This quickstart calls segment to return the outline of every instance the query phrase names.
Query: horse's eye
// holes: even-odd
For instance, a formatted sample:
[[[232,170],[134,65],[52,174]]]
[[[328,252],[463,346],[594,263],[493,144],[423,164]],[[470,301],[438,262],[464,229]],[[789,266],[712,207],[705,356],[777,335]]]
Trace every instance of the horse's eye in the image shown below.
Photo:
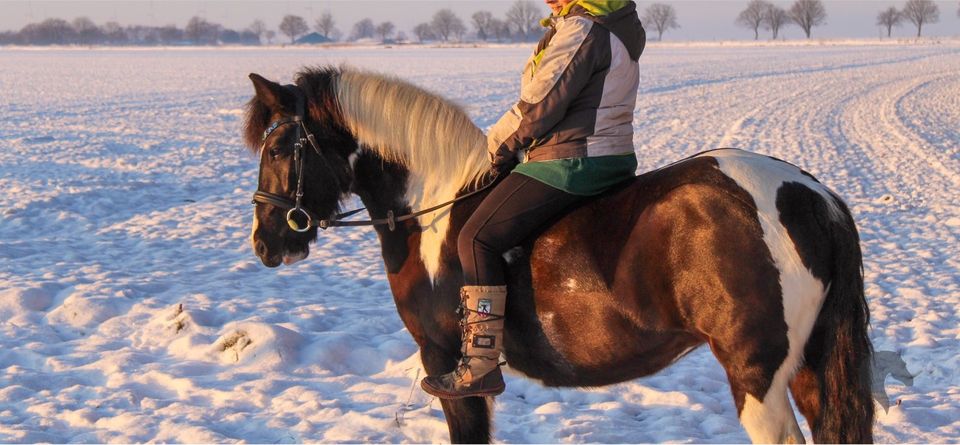
[[[282,151],[279,147],[274,147],[269,150],[269,155],[274,159],[279,157],[282,155]]]

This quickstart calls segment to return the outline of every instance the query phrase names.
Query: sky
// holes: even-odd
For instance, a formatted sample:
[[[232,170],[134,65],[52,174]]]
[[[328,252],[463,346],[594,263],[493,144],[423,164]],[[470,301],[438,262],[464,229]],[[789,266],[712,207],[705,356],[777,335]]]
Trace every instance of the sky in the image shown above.
[[[310,23],[324,11],[332,12],[340,30],[347,35],[355,22],[367,17],[377,22],[390,21],[408,33],[416,24],[428,21],[435,11],[449,7],[468,24],[470,15],[479,10],[488,10],[501,18],[515,0],[492,0],[478,1],[456,0],[327,0],[323,1],[277,0],[202,1],[197,0],[0,0],[0,31],[21,29],[25,24],[51,18],[71,19],[85,15],[98,24],[114,20],[122,24],[163,25],[172,24],[182,28],[192,16],[199,16],[232,29],[243,29],[256,19],[262,19],[271,29],[275,29],[285,14],[301,15]],[[753,39],[753,31],[734,25],[735,16],[747,5],[747,0],[656,0],[675,6],[681,28],[667,32],[663,40],[708,40]],[[902,7],[906,0],[825,0],[828,17],[827,24],[814,29],[813,38],[864,38],[879,37],[881,30],[875,25],[876,13],[890,6]],[[940,8],[940,23],[924,26],[924,36],[960,37],[960,20],[957,16],[958,1],[936,1]],[[894,36],[909,37],[915,34],[915,28],[909,23],[894,30]],[[796,39],[804,37],[799,28],[792,26],[782,31],[786,39]],[[775,0],[776,4],[787,9],[792,1]],[[641,9],[655,1],[638,1]],[[548,11],[540,0],[532,0],[541,6],[545,16]]]

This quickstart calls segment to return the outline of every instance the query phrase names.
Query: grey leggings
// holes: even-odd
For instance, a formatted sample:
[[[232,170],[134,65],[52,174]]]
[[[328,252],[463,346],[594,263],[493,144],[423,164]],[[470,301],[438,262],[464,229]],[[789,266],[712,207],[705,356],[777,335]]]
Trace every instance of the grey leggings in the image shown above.
[[[567,193],[519,173],[511,173],[491,191],[464,225],[458,237],[458,250],[466,285],[498,286],[506,284],[502,254],[519,244],[547,221],[563,210],[584,199],[585,197]]]

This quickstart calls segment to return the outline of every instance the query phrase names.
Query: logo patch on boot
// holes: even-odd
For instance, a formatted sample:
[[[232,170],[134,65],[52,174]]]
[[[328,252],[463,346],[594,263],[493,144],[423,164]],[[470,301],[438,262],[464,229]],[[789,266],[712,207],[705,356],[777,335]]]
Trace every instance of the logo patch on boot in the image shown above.
[[[480,317],[485,317],[489,316],[492,310],[492,300],[488,299],[479,299],[477,307],[477,312]]]
[[[477,348],[492,349],[496,348],[496,341],[495,336],[491,335],[475,335],[472,342],[472,346]]]

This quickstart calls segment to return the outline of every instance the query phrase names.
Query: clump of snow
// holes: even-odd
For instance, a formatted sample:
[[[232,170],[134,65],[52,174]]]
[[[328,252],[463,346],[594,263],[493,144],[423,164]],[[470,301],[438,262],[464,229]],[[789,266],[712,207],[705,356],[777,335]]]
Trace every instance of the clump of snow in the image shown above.
[[[0,319],[8,320],[25,311],[41,312],[47,310],[52,304],[54,297],[54,293],[43,287],[29,287],[25,288],[11,288],[0,291]]]
[[[260,371],[273,370],[298,362],[298,352],[303,342],[303,337],[289,329],[279,326],[256,322],[238,322],[228,324],[222,329],[221,334],[212,347],[212,352],[218,356],[221,363],[231,364],[246,369]]]

